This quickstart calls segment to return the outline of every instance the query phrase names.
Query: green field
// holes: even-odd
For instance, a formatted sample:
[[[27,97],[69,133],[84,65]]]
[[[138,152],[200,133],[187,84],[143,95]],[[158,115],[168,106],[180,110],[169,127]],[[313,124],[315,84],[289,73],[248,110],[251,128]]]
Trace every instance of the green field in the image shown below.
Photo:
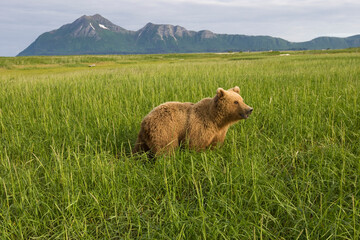
[[[190,54],[102,56],[32,57],[0,58],[0,239],[360,239],[360,48],[333,51],[286,52],[291,56],[281,56],[284,52],[233,53],[223,54]],[[148,160],[145,154],[139,157],[131,157],[131,150],[136,139],[142,118],[154,107],[166,101],[185,101],[196,102],[206,97],[214,97],[218,87],[228,88],[239,85],[246,103],[255,109],[251,117],[232,126],[222,147],[201,152],[184,149],[171,156],[160,157],[153,161]]]

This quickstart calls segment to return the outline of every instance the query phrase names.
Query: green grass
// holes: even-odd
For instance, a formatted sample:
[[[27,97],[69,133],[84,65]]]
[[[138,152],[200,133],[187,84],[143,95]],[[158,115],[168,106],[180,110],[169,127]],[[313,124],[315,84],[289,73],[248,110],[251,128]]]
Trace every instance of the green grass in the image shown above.
[[[192,54],[110,56],[26,57],[0,59],[0,239],[360,239],[360,68],[360,54],[356,48],[346,51],[290,52],[291,56],[280,56],[275,53]],[[245,102],[255,109],[250,118],[231,127],[223,147],[198,153],[188,150],[177,151],[174,156],[158,158],[155,162],[148,161],[145,155],[136,159],[129,154],[137,136],[142,118],[154,107],[166,101],[187,101],[196,102],[205,97],[213,97],[218,87],[228,88],[239,85]]]

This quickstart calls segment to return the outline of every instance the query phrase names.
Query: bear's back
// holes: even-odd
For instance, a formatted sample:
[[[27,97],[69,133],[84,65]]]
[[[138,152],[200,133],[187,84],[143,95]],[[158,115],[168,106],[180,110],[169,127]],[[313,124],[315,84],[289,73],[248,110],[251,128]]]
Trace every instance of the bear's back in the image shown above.
[[[187,124],[189,112],[193,105],[193,103],[185,102],[186,103],[178,102],[166,102],[154,108],[144,119],[142,125],[146,128],[157,129],[160,125],[163,130],[169,130],[169,128],[173,129],[177,129],[177,131],[183,131],[183,129]]]
[[[155,117],[159,117],[163,119],[177,117],[182,117],[182,116],[187,114],[190,108],[192,107],[193,103],[187,103],[189,102],[184,103],[180,102],[166,102],[154,108],[148,115],[148,116]]]

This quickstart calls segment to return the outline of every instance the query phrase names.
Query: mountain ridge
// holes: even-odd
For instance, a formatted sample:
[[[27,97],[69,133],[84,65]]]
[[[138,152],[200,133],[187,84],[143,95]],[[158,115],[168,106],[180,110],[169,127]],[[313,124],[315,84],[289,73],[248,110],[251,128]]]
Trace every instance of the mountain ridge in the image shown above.
[[[95,54],[141,54],[166,53],[220,52],[229,51],[257,51],[280,50],[293,50],[332,49],[355,47],[360,46],[360,35],[355,35],[347,38],[327,37],[319,37],[309,41],[303,42],[291,42],[284,39],[268,36],[252,36],[236,34],[218,34],[208,30],[194,31],[190,30],[178,25],[148,23],[142,28],[136,31],[127,30],[113,23],[99,14],[91,16],[84,15],[77,19],[72,23],[66,24],[55,30],[43,33],[32,43],[28,47],[18,54],[18,56],[47,55],[72,55]]]

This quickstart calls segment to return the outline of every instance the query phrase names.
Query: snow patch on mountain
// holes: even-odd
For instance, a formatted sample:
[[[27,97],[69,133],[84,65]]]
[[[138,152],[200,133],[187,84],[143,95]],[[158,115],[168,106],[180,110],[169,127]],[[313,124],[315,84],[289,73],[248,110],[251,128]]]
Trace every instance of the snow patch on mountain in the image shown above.
[[[102,24],[99,24],[99,27],[104,29],[109,30],[109,28],[108,28]]]

